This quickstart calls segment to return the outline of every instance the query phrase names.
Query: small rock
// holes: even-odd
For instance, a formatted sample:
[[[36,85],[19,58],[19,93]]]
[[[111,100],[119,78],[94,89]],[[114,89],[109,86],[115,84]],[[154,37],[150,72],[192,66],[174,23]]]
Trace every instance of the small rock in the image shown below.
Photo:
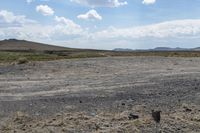
[[[94,117],[95,115],[96,117],[96,113],[93,112],[89,114]]]
[[[135,114],[130,113],[128,117],[130,121],[131,120],[139,119],[139,116],[137,115],[133,115]]]
[[[185,112],[191,112],[193,110],[185,106],[183,107]]]
[[[123,106],[125,106],[125,103],[120,104]]]

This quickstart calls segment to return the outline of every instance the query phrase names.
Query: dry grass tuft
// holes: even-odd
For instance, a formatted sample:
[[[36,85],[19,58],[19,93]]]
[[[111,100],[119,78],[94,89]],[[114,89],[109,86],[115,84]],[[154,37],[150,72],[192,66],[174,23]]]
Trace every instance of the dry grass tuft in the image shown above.
[[[136,133],[147,132],[155,132],[155,123],[151,117],[151,114],[145,112],[149,111],[143,106],[135,106],[137,107],[129,111],[117,112],[112,113],[108,112],[96,112],[95,115],[90,115],[85,112],[77,112],[57,114],[57,115],[47,118],[33,118],[21,112],[17,112],[14,117],[10,118],[0,130],[0,132],[7,133],[13,133],[11,132],[20,133],[32,133],[39,132],[37,133],[54,132],[62,133],[71,132],[80,132],[103,133],[111,133],[122,132],[127,133],[132,132]],[[185,104],[179,108],[172,112],[162,113],[161,124],[159,128],[161,131],[170,132],[189,132],[193,131],[200,132],[200,115],[199,108],[189,105],[191,106]],[[129,120],[128,115],[130,112],[138,114],[140,117],[134,120]],[[187,108],[192,108],[191,113],[184,109],[187,105]]]
[[[23,57],[22,57],[17,60],[17,64],[25,64],[29,62],[27,58]]]

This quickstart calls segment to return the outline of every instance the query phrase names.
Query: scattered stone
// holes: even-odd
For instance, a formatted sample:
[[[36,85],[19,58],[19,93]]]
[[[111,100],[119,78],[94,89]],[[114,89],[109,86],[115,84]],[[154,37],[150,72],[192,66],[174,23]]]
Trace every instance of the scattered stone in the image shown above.
[[[156,111],[152,110],[152,117],[156,123],[160,123],[161,117],[161,111]]]
[[[186,113],[187,112],[191,112],[193,110],[187,107],[184,107]]]
[[[125,106],[125,103],[120,104],[123,106]]]
[[[96,116],[96,113],[92,112],[91,114],[90,112],[90,116],[94,116],[92,117]]]
[[[128,117],[130,121],[131,120],[139,119],[139,116],[134,114],[130,113]]]

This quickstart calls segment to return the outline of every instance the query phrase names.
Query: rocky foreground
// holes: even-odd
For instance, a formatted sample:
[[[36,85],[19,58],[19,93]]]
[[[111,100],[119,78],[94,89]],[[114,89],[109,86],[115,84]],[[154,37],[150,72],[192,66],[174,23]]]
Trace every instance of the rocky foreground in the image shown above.
[[[4,64],[0,65],[0,116],[1,120],[0,125],[0,132],[5,133],[55,133],[68,133],[80,132],[84,133],[97,132],[109,132],[113,133],[120,132],[138,132],[146,133],[159,131],[168,133],[177,132],[183,133],[200,132],[200,58],[177,58],[155,57],[109,57],[105,58],[81,59],[43,62],[31,62],[27,64],[15,65],[17,64]],[[151,115],[151,110],[156,110],[161,111],[161,122],[156,124]]]

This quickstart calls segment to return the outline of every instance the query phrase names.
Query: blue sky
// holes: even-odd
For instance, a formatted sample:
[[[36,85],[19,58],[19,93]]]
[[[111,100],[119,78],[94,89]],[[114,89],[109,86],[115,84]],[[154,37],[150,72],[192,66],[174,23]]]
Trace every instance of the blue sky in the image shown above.
[[[4,39],[13,38],[22,39],[65,46],[68,47],[83,48],[106,49],[121,48],[144,49],[164,46],[165,47],[200,47],[200,0],[1,0],[0,5],[0,39]]]

